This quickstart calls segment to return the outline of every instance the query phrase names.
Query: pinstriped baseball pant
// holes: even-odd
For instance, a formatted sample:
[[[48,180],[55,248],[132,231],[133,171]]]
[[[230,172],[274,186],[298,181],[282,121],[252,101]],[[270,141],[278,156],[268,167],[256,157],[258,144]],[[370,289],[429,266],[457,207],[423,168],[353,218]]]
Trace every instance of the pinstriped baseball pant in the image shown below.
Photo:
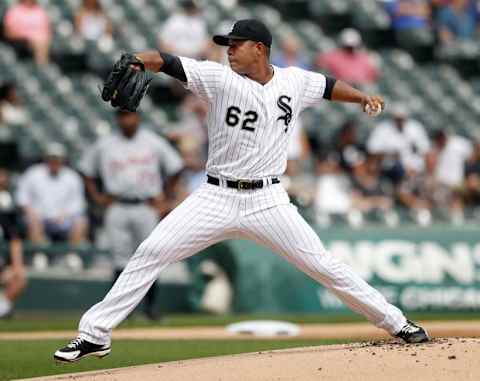
[[[101,344],[110,343],[112,329],[125,319],[141,300],[149,288],[158,277],[160,272],[170,264],[189,257],[215,243],[226,239],[239,238],[251,239],[278,254],[327,288],[343,301],[351,309],[364,316],[377,327],[382,328],[393,334],[399,331],[407,321],[399,309],[388,303],[384,297],[352,271],[349,267],[338,260],[326,250],[317,235],[299,214],[296,209],[289,201],[288,195],[280,184],[272,185],[260,190],[242,191],[212,185],[205,183],[159,223],[149,236],[137,249],[117,281],[104,299],[89,309],[83,316],[79,325],[80,336],[94,343]]]

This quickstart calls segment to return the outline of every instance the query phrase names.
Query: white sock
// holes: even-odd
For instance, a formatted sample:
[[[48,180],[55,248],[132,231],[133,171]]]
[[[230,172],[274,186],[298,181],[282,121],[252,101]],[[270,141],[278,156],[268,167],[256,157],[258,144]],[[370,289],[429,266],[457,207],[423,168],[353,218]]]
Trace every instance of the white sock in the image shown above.
[[[2,293],[0,291],[0,317],[2,317],[8,314],[10,311],[12,307],[12,304],[10,300],[6,298],[6,296]]]

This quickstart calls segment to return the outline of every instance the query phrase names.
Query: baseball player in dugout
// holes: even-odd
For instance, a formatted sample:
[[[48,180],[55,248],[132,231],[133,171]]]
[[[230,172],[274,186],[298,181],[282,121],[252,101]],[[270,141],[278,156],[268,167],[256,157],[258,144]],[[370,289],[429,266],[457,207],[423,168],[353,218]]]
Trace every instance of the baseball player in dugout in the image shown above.
[[[157,224],[160,218],[169,211],[174,187],[184,163],[176,151],[166,140],[152,132],[142,128],[139,114],[135,112],[117,111],[118,131],[99,140],[93,147],[86,151],[78,167],[84,175],[87,191],[94,202],[105,208],[104,223],[108,244],[113,257],[114,273],[113,283],[123,270],[135,249],[149,234]],[[156,286],[150,288],[145,298],[145,315],[152,320],[158,320],[162,317],[155,306]],[[102,185],[102,192],[97,185],[98,178]]]
[[[319,238],[291,203],[279,179],[286,167],[288,140],[302,110],[324,101],[357,103],[360,110],[374,116],[384,109],[384,101],[381,96],[366,94],[339,80],[295,67],[279,68],[269,63],[272,35],[264,24],[255,19],[237,21],[228,35],[214,35],[213,40],[216,44],[227,46],[229,66],[177,56],[157,51],[149,51],[136,54],[136,62],[132,64],[139,71],[161,72],[175,78],[209,104],[208,123],[209,148],[205,182],[162,220],[136,250],[120,276],[104,299],[92,307],[83,315],[79,324],[79,336],[54,353],[54,358],[60,361],[72,362],[89,355],[101,357],[111,352],[111,330],[122,322],[140,301],[158,276],[170,264],[189,257],[217,242],[233,238],[249,239],[272,250],[335,294],[350,308],[363,316],[376,326],[410,344],[428,341],[429,337],[425,330],[407,319],[398,308],[387,302],[384,296],[326,250]],[[119,100],[115,97],[103,97],[118,106]]]

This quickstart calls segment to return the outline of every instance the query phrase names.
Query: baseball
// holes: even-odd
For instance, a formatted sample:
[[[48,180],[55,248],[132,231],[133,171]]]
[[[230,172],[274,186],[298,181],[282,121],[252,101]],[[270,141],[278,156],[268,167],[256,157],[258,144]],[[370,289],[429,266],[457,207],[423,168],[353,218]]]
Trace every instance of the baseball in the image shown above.
[[[375,108],[371,107],[368,103],[365,107],[365,111],[370,117],[374,117],[378,116],[381,112],[382,111],[381,106],[380,104],[377,104]]]

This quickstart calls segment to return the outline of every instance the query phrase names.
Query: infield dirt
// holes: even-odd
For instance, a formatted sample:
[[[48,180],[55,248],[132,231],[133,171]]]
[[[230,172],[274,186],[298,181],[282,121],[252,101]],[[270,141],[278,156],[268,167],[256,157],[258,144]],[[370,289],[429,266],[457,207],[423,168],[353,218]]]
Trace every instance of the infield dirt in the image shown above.
[[[475,338],[438,338],[427,344],[406,345],[394,340],[341,345],[332,345],[284,350],[259,352],[238,355],[206,358],[155,364],[133,367],[31,379],[29,380],[49,380],[140,381],[166,380],[171,381],[253,381],[322,380],[326,381],[335,380],[412,381],[416,380],[427,381],[439,380],[471,381],[480,379],[480,340]]]

